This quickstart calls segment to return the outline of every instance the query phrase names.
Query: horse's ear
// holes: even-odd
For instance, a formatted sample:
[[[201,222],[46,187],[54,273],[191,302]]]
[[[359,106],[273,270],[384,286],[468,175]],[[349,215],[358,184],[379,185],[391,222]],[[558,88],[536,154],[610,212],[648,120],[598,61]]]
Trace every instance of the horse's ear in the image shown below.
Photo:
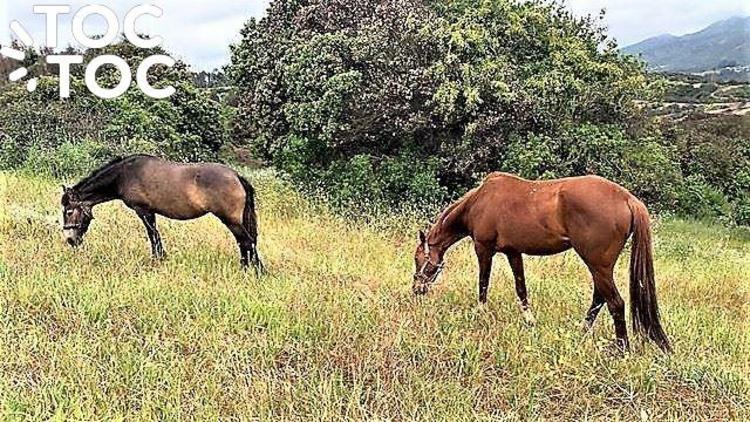
[[[420,230],[418,234],[419,235],[420,243],[422,244],[426,243],[426,236],[424,231],[422,230]]]
[[[77,198],[73,188],[64,185],[62,186],[63,190],[63,193],[61,201],[62,205],[66,207],[70,205],[74,202],[77,201]]]

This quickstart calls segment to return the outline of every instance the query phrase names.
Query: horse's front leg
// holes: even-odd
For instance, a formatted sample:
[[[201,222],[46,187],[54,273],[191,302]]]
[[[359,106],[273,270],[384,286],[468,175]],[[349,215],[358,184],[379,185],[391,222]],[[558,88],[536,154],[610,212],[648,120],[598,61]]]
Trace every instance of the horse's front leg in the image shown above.
[[[475,242],[475,251],[478,259],[479,269],[479,299],[480,303],[487,303],[487,298],[493,258],[495,253],[494,247],[488,247],[478,242]]]
[[[508,260],[514,276],[516,293],[519,301],[524,320],[527,324],[532,326],[536,324],[535,318],[530,308],[527,292],[522,254],[513,252],[514,253],[507,253]]]
[[[166,254],[164,250],[160,234],[156,225],[156,215],[152,212],[141,210],[135,210],[142,221],[146,229],[151,246],[153,258],[161,260],[161,259],[165,258]]]

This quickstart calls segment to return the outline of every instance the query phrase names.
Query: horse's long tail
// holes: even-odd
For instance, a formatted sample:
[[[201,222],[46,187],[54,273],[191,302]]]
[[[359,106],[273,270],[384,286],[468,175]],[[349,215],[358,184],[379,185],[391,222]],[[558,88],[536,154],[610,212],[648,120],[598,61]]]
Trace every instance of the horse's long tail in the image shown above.
[[[670,343],[661,325],[657,301],[654,274],[652,246],[652,237],[648,210],[644,204],[635,197],[631,197],[628,202],[632,215],[633,244],[630,265],[630,293],[632,324],[634,331],[653,340],[661,349],[667,352],[671,351]]]
[[[255,209],[255,191],[253,187],[247,179],[240,175],[237,176],[246,194],[245,206],[244,207],[242,219],[242,225],[253,244],[254,253],[253,260],[258,272],[264,272],[264,267],[260,259],[260,255],[257,249],[258,233],[258,226],[257,215]]]

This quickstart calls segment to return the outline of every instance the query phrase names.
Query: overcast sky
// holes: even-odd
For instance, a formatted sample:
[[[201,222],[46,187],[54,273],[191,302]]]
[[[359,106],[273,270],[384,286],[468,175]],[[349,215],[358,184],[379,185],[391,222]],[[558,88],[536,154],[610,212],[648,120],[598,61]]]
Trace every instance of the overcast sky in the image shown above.
[[[160,19],[145,17],[139,21],[139,30],[149,34],[160,35],[165,39],[165,46],[178,57],[189,63],[197,70],[208,70],[222,66],[228,62],[229,53],[228,44],[237,41],[242,24],[251,16],[262,17],[269,0],[151,0],[165,11]],[[695,32],[715,21],[738,15],[750,15],[750,0],[568,0],[569,7],[577,14],[597,13],[603,8],[607,10],[606,22],[610,33],[623,46],[637,42],[649,37],[667,33],[678,35]],[[88,3],[109,4],[122,18],[130,7],[147,2],[143,0],[93,1],[67,0],[0,0],[0,43],[8,42],[10,38],[8,27],[11,20],[18,20],[27,28],[37,43],[42,44],[45,38],[45,21],[43,16],[32,14],[32,4],[69,4],[74,11]],[[72,40],[70,18],[61,18],[59,32],[63,47]],[[95,16],[86,21],[87,34],[103,33],[103,19]]]

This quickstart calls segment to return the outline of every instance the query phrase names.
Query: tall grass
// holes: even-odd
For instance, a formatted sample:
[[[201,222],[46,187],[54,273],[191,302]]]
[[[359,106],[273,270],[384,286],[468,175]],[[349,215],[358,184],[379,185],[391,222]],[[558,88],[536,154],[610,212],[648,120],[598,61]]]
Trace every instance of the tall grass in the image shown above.
[[[236,247],[228,231],[211,218],[185,223],[158,220],[169,255],[165,262],[151,261],[144,231],[136,217],[119,203],[100,206],[84,246],[74,251],[63,243],[58,225],[59,183],[14,173],[0,173],[0,419],[215,419],[219,418],[434,419],[501,419],[558,418],[749,419],[750,349],[748,310],[750,299],[750,239],[738,232],[681,220],[665,220],[656,225],[656,271],[664,324],[677,352],[668,356],[635,341],[635,352],[621,359],[608,351],[613,335],[610,316],[604,311],[591,334],[583,335],[577,328],[590,302],[591,286],[586,269],[574,254],[526,259],[530,294],[539,324],[533,329],[524,326],[516,302],[510,271],[501,257],[496,258],[488,305],[477,305],[476,266],[469,243],[463,242],[447,256],[448,265],[438,288],[426,298],[415,298],[410,291],[416,223],[368,225],[345,221],[299,196],[267,172],[249,174],[259,191],[261,251],[270,274],[262,279],[239,269]],[[616,272],[622,294],[626,296],[627,260],[622,258]]]

